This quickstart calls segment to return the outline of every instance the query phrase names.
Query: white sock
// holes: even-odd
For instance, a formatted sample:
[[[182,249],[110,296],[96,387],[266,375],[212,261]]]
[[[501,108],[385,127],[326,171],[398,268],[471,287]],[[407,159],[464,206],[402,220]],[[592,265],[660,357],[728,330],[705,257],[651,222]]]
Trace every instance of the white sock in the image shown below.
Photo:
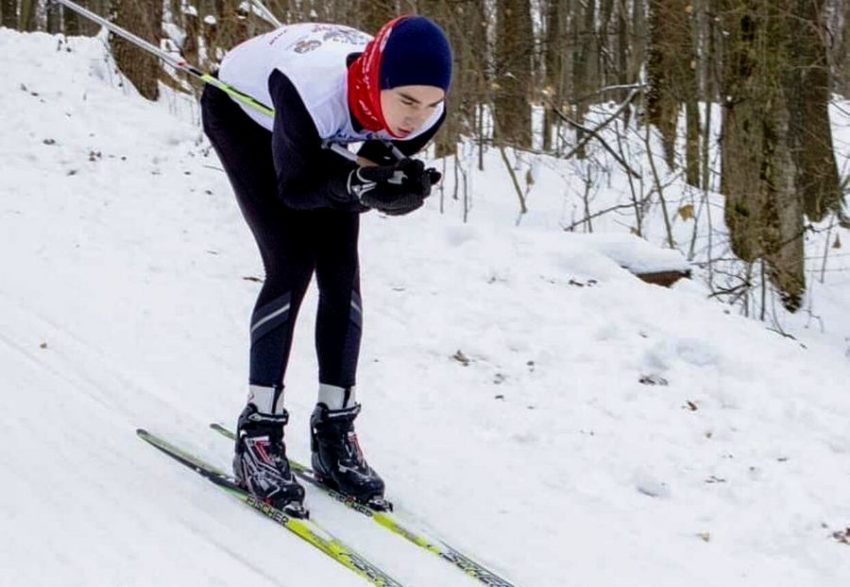
[[[254,405],[260,413],[267,414],[282,414],[284,410],[284,397],[283,388],[269,387],[254,385],[249,386],[248,402]]]
[[[339,410],[352,407],[356,404],[356,386],[346,388],[324,384],[319,385],[318,403],[324,404],[331,410]]]

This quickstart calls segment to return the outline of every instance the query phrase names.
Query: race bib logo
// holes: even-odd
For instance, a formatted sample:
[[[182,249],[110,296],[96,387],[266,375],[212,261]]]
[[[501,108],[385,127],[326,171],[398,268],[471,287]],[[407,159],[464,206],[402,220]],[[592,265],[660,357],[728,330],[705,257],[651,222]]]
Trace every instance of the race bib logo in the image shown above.
[[[309,52],[314,50],[321,46],[322,42],[318,40],[314,39],[306,39],[300,41],[294,46],[293,50],[297,53],[301,54]]]

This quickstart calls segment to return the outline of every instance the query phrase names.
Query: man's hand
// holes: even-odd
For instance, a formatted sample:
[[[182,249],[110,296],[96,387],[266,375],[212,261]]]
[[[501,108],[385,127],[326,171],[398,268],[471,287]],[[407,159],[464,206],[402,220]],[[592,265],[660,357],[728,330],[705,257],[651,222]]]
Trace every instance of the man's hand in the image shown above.
[[[399,194],[415,194],[423,198],[430,195],[432,185],[436,184],[441,179],[441,174],[432,168],[425,168],[422,161],[406,158],[392,165],[378,165],[361,167],[352,171],[349,176],[348,183],[349,194],[361,199],[364,194],[380,186],[386,196],[394,191]]]
[[[385,192],[381,187],[377,187],[361,196],[360,203],[368,207],[372,208],[389,215],[395,216],[404,215],[414,211],[422,206],[424,202],[424,196],[411,193]]]

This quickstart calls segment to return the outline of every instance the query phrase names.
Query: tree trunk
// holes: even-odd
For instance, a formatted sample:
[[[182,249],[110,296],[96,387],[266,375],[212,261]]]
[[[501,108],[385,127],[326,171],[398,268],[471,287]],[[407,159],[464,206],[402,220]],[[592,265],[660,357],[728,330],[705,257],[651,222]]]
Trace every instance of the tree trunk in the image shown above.
[[[61,5],[53,1],[47,3],[46,20],[46,29],[49,34],[56,34],[62,32]]]
[[[632,36],[629,78],[631,80],[638,80],[646,60],[646,48],[649,35],[646,22],[647,0],[632,0]]]
[[[700,145],[700,113],[698,103],[696,76],[694,76],[691,83],[686,89],[688,94],[686,97],[685,107],[686,113],[686,169],[685,178],[689,186],[700,187],[701,172]]]
[[[202,68],[209,69],[211,65],[218,61],[218,33],[220,26],[220,16],[214,3],[209,0],[197,0],[198,4],[198,17],[200,21],[200,38],[199,45],[202,50],[200,54],[201,59],[200,61]]]
[[[79,15],[74,11],[63,6],[61,9],[62,13],[62,18],[64,26],[64,31],[67,36],[78,36],[81,34],[80,21]],[[85,7],[86,3],[86,0],[81,0],[80,5]]]
[[[574,116],[579,123],[584,122],[584,117],[588,109],[588,95],[590,91],[590,70],[589,61],[596,51],[594,34],[596,9],[596,0],[587,0],[586,5],[582,10],[580,1],[572,17],[577,20],[573,34],[575,46],[573,54],[573,90],[575,98],[575,109]],[[576,130],[576,144],[583,144],[584,133],[580,130]],[[578,159],[584,159],[586,155],[584,145],[575,152]]]
[[[241,0],[218,0],[219,20],[219,33],[216,40],[218,47],[225,52],[248,38],[248,23],[247,14],[241,5],[243,4]]]
[[[474,82],[470,85],[469,69],[473,62],[468,56],[470,42],[475,38],[475,11],[466,9],[464,4],[454,5],[454,14],[451,4],[445,0],[420,0],[419,5],[420,11],[437,22],[444,29],[453,49],[453,78],[447,103],[451,104],[447,114],[447,118],[434,140],[435,144],[436,157],[445,157],[455,155],[460,137],[462,113],[456,110],[456,105],[462,103],[474,87]]]
[[[0,19],[0,25],[7,28],[14,29],[18,29],[18,4],[17,0],[2,0],[0,3],[0,13],[2,13],[2,19]]]
[[[723,0],[725,41],[725,53],[722,94],[725,98],[723,113],[724,138],[721,146],[722,190],[726,197],[725,218],[729,228],[733,253],[747,261],[764,260],[770,279],[779,290],[784,304],[792,312],[800,307],[805,286],[801,201],[796,189],[797,169],[791,142],[791,118],[795,113],[790,110],[783,89],[789,69],[791,30],[795,25],[788,17],[787,6],[777,6],[774,0]],[[770,51],[760,51],[761,47],[770,47]],[[791,0],[779,0],[779,5]]]
[[[850,97],[850,1],[843,0],[842,4],[840,33],[836,36],[841,39],[838,50],[836,67],[837,71],[834,72],[838,79],[837,90],[844,98]]]
[[[552,113],[552,106],[560,108],[565,99],[563,94],[565,69],[565,40],[566,8],[564,0],[549,0],[545,14],[546,22],[546,40],[544,52],[545,82],[544,96],[547,103],[544,110],[543,150],[549,152],[553,149],[553,139],[559,118]]]
[[[627,3],[622,0],[617,4],[617,81],[618,85],[627,85],[635,80],[630,77],[629,56],[628,26],[629,20],[627,10]],[[617,100],[621,102],[627,98],[628,94],[628,90],[624,89],[616,93]],[[626,118],[626,124],[628,124],[628,118]]]
[[[37,30],[37,12],[38,4],[37,0],[20,0],[20,30],[33,32]]]
[[[529,0],[498,0],[497,5],[496,69],[495,83],[497,87],[494,102],[495,110],[494,115],[498,139],[503,143],[508,143],[521,148],[530,148],[532,143],[531,126],[531,111],[529,100],[532,83],[532,54],[534,43]]]
[[[183,10],[182,18],[183,18],[185,34],[186,34],[182,49],[182,53],[187,62],[201,66],[199,51],[199,45],[201,30],[199,14],[199,9],[197,0],[188,0],[182,10]]]
[[[791,129],[794,152],[798,167],[797,188],[803,199],[803,209],[808,217],[814,221],[820,221],[830,212],[840,209],[841,197],[838,173],[835,158],[828,108],[830,97],[830,75],[827,57],[827,32],[823,15],[825,0],[794,0],[794,13],[796,25],[791,27],[791,69],[787,87],[787,94],[791,110],[795,115],[792,120]]]
[[[491,45],[488,41],[488,27],[492,19],[487,6],[480,2],[468,2],[463,6],[462,14],[457,17],[465,42],[453,46],[459,69],[455,72],[457,84],[450,94],[452,109],[448,115],[459,117],[460,132],[478,140],[479,167],[482,165],[484,137],[486,133],[484,125],[484,107],[493,102],[491,86],[493,71],[488,65],[492,60]]]
[[[698,62],[699,28],[692,0],[683,7],[684,13],[684,22],[686,29],[683,41],[687,43],[688,50],[684,57],[681,67],[683,93],[686,115],[686,181],[691,186],[699,188],[701,184],[701,170],[702,162],[700,150],[700,111],[699,106],[700,90]]]
[[[69,36],[95,36],[101,29],[100,25],[78,15],[78,13],[62,5],[61,10],[65,34]],[[111,3],[107,0],[75,0],[77,4],[98,14],[104,16],[108,15],[112,7]],[[53,6],[54,2],[50,1],[48,6]]]
[[[137,89],[141,95],[150,100],[156,100],[159,96],[158,84],[159,64],[157,59],[146,52],[113,35],[110,40],[113,55],[120,70]],[[116,8],[115,23],[157,46],[160,42],[162,21],[162,3],[158,0],[117,0]]]
[[[100,15],[107,15],[114,6],[114,2],[107,0],[85,0],[82,2],[77,2]],[[90,36],[94,36],[98,34],[101,29],[100,25],[86,18],[81,18],[79,26],[81,35]],[[159,14],[162,14],[162,10],[160,7]]]
[[[648,121],[657,127],[661,133],[667,165],[671,169],[676,167],[675,159],[678,119],[682,104],[686,104],[686,179],[692,185],[699,186],[699,123],[697,101],[697,80],[696,75],[693,31],[690,6],[686,0],[650,0],[649,22],[650,26],[650,44],[647,68],[649,83],[647,98]]]
[[[675,5],[678,0],[649,0],[649,52],[647,66],[649,85],[647,96],[647,110],[648,122],[656,127],[661,134],[666,163],[670,169],[675,169],[675,146],[677,135],[677,122],[680,106],[675,94],[675,78],[671,67],[677,57],[673,55],[675,48],[672,39],[675,35]]]
[[[703,62],[702,71],[702,98],[706,109],[704,126],[702,130],[702,188],[707,191],[712,188],[710,159],[712,140],[712,111],[717,95],[717,68],[718,54],[716,44],[717,30],[715,16],[718,12],[717,7],[718,0],[704,0],[701,12],[704,16],[703,29],[703,47],[700,53]]]
[[[616,64],[613,58],[614,54],[612,50],[609,35],[609,30],[611,18],[613,14],[614,0],[600,0],[600,16],[595,36],[597,48],[598,57],[596,61],[597,65],[594,79],[596,87],[601,87],[609,85],[613,79],[613,75],[616,70]]]

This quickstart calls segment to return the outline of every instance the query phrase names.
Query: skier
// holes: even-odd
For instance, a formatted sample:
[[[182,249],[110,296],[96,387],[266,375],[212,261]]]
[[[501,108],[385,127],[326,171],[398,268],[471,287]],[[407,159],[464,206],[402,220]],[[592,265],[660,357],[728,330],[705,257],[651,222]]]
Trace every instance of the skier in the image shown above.
[[[420,208],[441,174],[410,157],[424,147],[446,117],[445,98],[451,82],[452,53],[444,31],[432,21],[422,16],[401,16],[385,24],[373,38],[355,29],[341,25],[306,23],[290,25],[245,41],[225,55],[218,73],[221,80],[273,107],[273,118],[237,102],[215,86],[207,85],[201,98],[204,129],[225,168],[243,215],[259,247],[266,276],[251,317],[250,371],[248,402],[239,416],[233,469],[240,484],[255,496],[294,515],[304,516],[304,490],[294,477],[287,461],[283,432],[289,416],[284,406],[284,380],[297,312],[314,271],[317,279],[319,299],[315,339],[319,365],[318,401],[310,421],[313,470],[320,481],[365,504],[385,509],[384,482],[365,460],[353,429],[361,406],[357,400],[355,379],[363,322],[360,290],[358,248],[359,214],[374,208],[389,215],[403,215]],[[350,143],[362,143],[355,162],[340,155],[338,149]]]

